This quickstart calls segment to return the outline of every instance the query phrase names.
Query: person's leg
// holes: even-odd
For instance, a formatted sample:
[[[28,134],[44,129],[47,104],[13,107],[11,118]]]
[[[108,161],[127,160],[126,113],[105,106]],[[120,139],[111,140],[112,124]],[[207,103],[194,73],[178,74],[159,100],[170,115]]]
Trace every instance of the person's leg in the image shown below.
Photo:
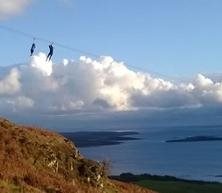
[[[50,56],[50,52],[47,56],[46,60],[47,62]]]
[[[51,60],[53,54],[51,52],[50,55],[49,60]]]

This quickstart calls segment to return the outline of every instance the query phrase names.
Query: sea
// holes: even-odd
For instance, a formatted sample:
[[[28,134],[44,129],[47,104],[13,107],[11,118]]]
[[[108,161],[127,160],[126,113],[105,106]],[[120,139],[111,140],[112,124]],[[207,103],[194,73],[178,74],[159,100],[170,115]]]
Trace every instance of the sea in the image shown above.
[[[186,142],[166,143],[167,140],[197,136],[207,136],[222,137],[222,126],[218,125],[214,126],[210,125],[211,126],[166,126],[168,127],[160,126],[155,126],[147,128],[141,128],[131,129],[123,128],[114,130],[112,131],[119,132],[126,131],[139,132],[130,137],[135,137],[140,139],[138,140],[127,140],[120,144],[100,146],[90,147],[79,147],[80,151],[85,157],[100,161],[104,160],[108,162],[110,167],[110,175],[117,175],[128,172],[135,174],[144,174],[144,173],[156,175],[166,175],[173,176],[184,179],[222,182],[222,141],[204,141]]]

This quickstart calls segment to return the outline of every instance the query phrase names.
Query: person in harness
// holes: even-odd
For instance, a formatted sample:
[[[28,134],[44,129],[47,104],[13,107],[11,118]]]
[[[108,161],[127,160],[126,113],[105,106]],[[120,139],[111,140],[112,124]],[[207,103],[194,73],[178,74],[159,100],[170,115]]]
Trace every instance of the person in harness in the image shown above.
[[[48,53],[46,61],[50,61],[54,51],[54,48],[52,44],[50,44],[49,47],[49,53]]]
[[[33,43],[30,50],[30,56],[32,56],[36,47],[35,43],[33,41]]]

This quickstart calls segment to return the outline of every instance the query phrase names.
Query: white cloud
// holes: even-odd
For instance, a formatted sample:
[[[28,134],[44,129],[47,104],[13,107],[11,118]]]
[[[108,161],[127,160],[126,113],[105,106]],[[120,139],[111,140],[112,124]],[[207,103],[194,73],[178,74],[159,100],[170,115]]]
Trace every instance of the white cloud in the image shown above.
[[[19,82],[20,75],[19,71],[15,68],[14,68],[1,80],[0,78],[0,95],[9,95],[16,94],[20,89],[21,85],[20,84],[20,80]]]
[[[198,74],[196,80],[196,84],[199,88],[203,88],[208,89],[209,88],[210,89],[213,85],[214,84],[212,80],[206,77],[201,74]]]
[[[193,108],[222,104],[222,82],[218,81],[214,81],[202,74],[198,74],[195,80],[187,83],[178,84],[158,78],[153,77],[147,73],[133,71],[127,68],[124,63],[115,61],[110,57],[101,57],[95,60],[85,57],[80,57],[79,61],[70,61],[65,58],[61,64],[52,64],[52,62],[46,62],[46,54],[40,53],[37,55],[33,56],[28,64],[15,67],[10,71],[6,71],[1,75],[0,82],[0,113],[4,111],[26,111],[50,113],[83,111],[85,112],[102,110],[113,111],[123,111],[145,109],[152,109]]]
[[[7,18],[18,14],[25,10],[29,4],[30,5],[33,1],[34,3],[34,0],[0,0],[0,20],[2,20],[7,19]],[[57,2],[59,2],[63,4],[64,5],[71,5],[71,0],[57,0]]]
[[[9,16],[15,15],[19,13],[29,5],[32,1],[33,0],[0,0],[0,19],[4,19],[8,17]]]
[[[49,76],[52,74],[52,62],[51,60],[47,62],[46,61],[47,58],[46,58],[45,54],[41,53],[40,52],[38,56],[33,56],[33,58],[30,63],[30,66],[37,69],[37,70],[41,71],[44,75]]]

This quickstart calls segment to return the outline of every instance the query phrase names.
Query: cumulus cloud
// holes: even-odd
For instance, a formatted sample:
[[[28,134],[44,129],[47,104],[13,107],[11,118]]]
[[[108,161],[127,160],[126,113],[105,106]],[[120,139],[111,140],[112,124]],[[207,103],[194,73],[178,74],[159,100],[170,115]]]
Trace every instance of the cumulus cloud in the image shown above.
[[[22,111],[42,113],[60,113],[102,111],[125,111],[145,109],[152,109],[197,108],[207,106],[218,106],[222,105],[222,82],[218,81],[214,81],[199,73],[194,80],[186,83],[175,83],[158,78],[154,78],[151,74],[131,70],[122,62],[118,62],[110,57],[101,57],[94,60],[90,58],[82,56],[78,61],[74,61],[65,59],[62,63],[54,64],[51,61],[46,63],[46,56],[43,52],[37,55],[33,56],[27,64],[21,65],[0,73],[0,112],[6,111],[9,112],[17,112]]]
[[[19,91],[20,87],[20,80],[19,82],[20,75],[19,71],[15,68],[14,68],[1,80],[0,81],[0,95],[10,95],[14,94]]]
[[[19,13],[27,7],[27,5],[28,5],[33,1],[31,0],[0,0],[0,19],[4,19],[10,16],[15,15]]]

